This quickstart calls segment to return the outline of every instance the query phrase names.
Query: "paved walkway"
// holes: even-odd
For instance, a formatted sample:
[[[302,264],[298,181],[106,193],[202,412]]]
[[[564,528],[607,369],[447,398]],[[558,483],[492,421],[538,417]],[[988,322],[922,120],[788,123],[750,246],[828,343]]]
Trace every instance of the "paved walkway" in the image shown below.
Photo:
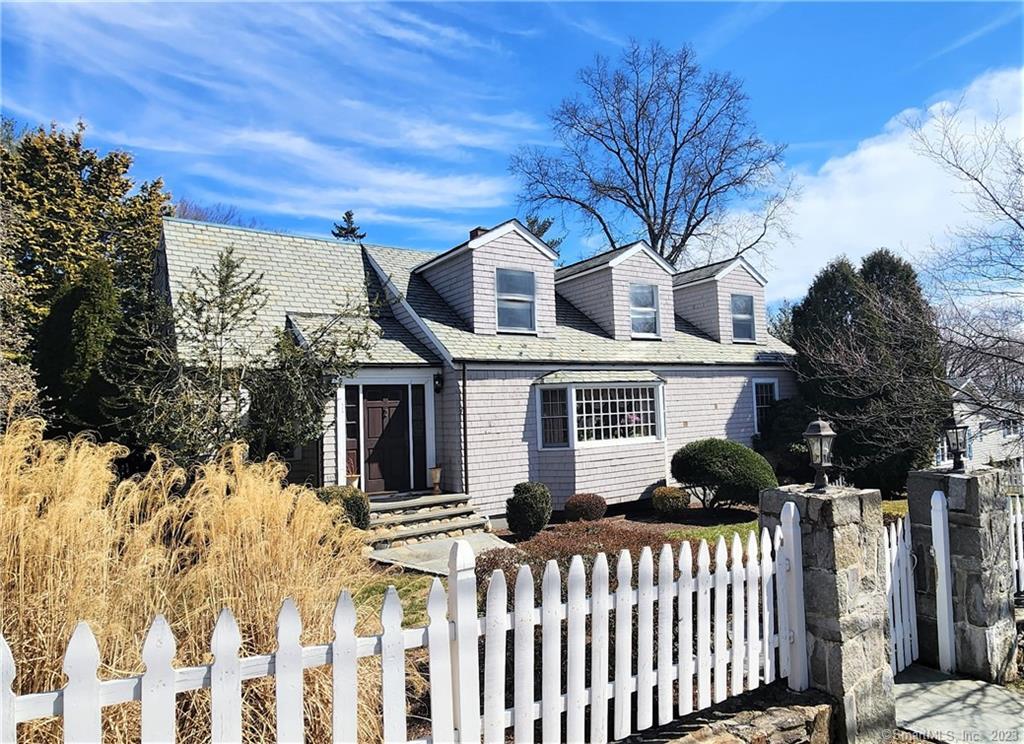
[[[447,575],[450,550],[455,540],[460,539],[468,542],[475,555],[479,555],[485,550],[510,547],[507,543],[491,533],[479,532],[457,538],[447,538],[409,544],[397,547],[375,550],[369,555],[373,560],[441,576]]]
[[[946,742],[1024,742],[1024,695],[994,684],[948,676],[938,671],[917,665],[913,665],[896,677],[895,693],[897,722],[899,726],[926,738]]]

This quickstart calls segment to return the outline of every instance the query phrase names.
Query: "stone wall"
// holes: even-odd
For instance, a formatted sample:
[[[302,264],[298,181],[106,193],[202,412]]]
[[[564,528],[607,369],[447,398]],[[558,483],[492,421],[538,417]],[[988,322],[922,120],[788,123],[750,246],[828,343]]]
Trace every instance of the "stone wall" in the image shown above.
[[[879,491],[832,487],[818,494],[805,485],[795,485],[760,492],[761,525],[773,530],[778,525],[784,503],[793,502],[799,511],[802,540],[803,584],[810,685],[842,701],[838,741],[859,742],[887,742],[895,725],[893,680],[888,651],[889,636],[882,538],[881,496]]]
[[[936,489],[946,493],[948,504],[950,562],[952,577],[955,661],[957,673],[989,681],[1003,682],[1016,679],[1015,646],[1016,632],[1013,611],[1013,583],[1010,571],[1009,516],[998,469],[979,467],[966,474],[940,470],[914,471],[908,478],[908,494],[912,549],[916,560],[915,579],[917,618],[921,663],[938,668],[936,609],[936,564],[933,555],[931,496]]]

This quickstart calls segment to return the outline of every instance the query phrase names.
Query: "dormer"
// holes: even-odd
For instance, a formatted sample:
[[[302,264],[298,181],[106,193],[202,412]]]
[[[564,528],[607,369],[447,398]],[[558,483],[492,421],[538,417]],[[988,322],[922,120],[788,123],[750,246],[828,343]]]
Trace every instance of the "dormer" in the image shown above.
[[[474,333],[489,335],[505,334],[551,337],[555,332],[554,262],[558,255],[517,220],[513,219],[490,229],[479,227],[470,231],[469,240],[419,265],[413,272],[421,275],[460,316]]]
[[[767,340],[767,327],[764,291],[766,280],[743,256],[730,259],[676,274],[673,280],[674,306],[677,314],[722,343],[751,344],[764,344]]]
[[[617,340],[656,341],[669,339],[675,332],[672,286],[673,268],[643,240],[558,269],[555,276],[556,291],[601,327],[609,336]]]

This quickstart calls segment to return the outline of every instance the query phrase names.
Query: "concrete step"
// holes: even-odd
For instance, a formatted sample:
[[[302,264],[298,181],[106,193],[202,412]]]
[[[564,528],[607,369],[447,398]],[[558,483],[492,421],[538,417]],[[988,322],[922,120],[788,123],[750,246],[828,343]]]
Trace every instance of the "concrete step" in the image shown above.
[[[411,540],[421,541],[433,539],[444,536],[449,536],[456,532],[464,534],[483,530],[487,521],[482,517],[470,517],[449,519],[435,524],[419,524],[391,529],[386,528],[368,534],[367,543],[376,547],[401,545]]]
[[[410,524],[418,522],[426,522],[467,516],[474,513],[473,507],[466,505],[443,505],[435,508],[422,508],[415,511],[393,512],[376,512],[371,515],[370,528],[386,527]]]
[[[452,494],[438,494],[426,493],[421,495],[411,494],[401,494],[394,496],[379,498],[370,497],[370,508],[371,514],[407,511],[407,510],[450,505],[452,506],[468,502],[468,495],[460,493]]]

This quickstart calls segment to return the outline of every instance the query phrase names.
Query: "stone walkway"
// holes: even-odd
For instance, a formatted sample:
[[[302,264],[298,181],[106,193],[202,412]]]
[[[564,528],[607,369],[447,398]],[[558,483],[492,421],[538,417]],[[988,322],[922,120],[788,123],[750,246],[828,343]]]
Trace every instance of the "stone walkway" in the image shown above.
[[[479,555],[486,550],[509,547],[509,544],[492,534],[485,532],[478,532],[456,538],[446,538],[414,543],[392,548],[374,550],[370,555],[371,559],[381,562],[440,576],[447,575],[450,550],[455,540],[460,539],[468,542],[475,555]]]
[[[899,726],[928,739],[947,742],[1024,742],[1024,695],[1011,691],[1004,687],[979,681],[952,677],[935,670],[913,665],[896,677],[895,693],[897,722]]]

